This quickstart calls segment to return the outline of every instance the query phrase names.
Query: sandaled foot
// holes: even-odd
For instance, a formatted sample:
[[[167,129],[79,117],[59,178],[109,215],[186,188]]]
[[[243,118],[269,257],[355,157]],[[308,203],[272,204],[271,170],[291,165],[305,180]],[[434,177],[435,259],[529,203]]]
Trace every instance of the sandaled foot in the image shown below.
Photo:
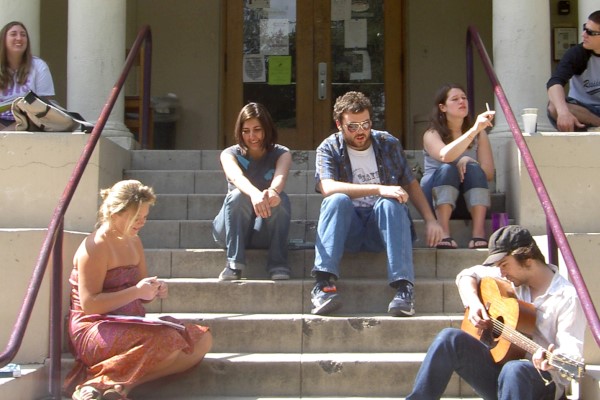
[[[470,241],[468,245],[469,249],[487,249],[488,247],[488,241],[484,238],[477,237],[473,237]]]
[[[108,389],[103,393],[102,398],[104,400],[129,400],[122,386],[118,385],[113,388]]]
[[[452,237],[447,237],[442,239],[441,239],[436,246],[437,249],[457,249],[458,247],[457,243],[455,241]]]
[[[102,399],[101,392],[95,388],[91,386],[82,386],[75,391],[72,396],[72,400],[98,400]]]

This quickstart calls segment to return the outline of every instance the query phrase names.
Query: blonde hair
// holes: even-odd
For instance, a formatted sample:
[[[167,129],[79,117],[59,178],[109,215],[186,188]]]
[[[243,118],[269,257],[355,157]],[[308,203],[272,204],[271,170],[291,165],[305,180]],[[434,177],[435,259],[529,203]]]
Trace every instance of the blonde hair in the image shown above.
[[[102,189],[99,194],[103,200],[98,212],[98,220],[96,225],[96,229],[106,222],[110,227],[111,221],[111,216],[117,214],[133,209],[135,209],[135,213],[131,217],[127,225],[127,229],[131,228],[139,213],[140,207],[144,202],[154,206],[156,198],[152,188],[144,185],[140,182],[136,180],[124,180],[118,182],[108,189]]]

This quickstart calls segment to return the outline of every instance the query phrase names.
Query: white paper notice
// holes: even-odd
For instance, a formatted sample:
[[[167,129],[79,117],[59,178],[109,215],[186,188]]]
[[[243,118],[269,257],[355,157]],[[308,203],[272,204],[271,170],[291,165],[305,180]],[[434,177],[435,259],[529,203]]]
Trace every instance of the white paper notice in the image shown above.
[[[243,61],[243,82],[266,82],[265,59],[264,55],[260,54],[245,54]]]
[[[352,0],[331,0],[331,21],[335,21],[348,20],[351,18],[351,6]]]
[[[260,52],[266,55],[289,55],[289,23],[287,19],[264,19],[260,21]]]
[[[351,19],[345,21],[344,28],[345,48],[367,48],[367,19]]]

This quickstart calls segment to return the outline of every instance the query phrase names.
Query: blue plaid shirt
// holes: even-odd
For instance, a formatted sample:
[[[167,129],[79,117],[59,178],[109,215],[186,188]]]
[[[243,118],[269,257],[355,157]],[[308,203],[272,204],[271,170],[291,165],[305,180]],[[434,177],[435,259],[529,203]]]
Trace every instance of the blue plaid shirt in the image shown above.
[[[409,184],[415,179],[406,158],[400,141],[389,133],[383,131],[371,130],[371,137],[381,184],[404,186]],[[316,151],[316,170],[315,174],[316,186],[316,191],[319,192],[319,182],[323,179],[331,179],[343,182],[353,183],[352,169],[342,132],[337,132],[326,138],[319,146]]]

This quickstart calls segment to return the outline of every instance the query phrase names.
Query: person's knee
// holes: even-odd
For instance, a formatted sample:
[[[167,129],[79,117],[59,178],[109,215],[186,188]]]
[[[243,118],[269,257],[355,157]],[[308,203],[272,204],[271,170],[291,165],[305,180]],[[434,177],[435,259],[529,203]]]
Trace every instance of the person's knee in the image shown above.
[[[348,195],[341,193],[335,193],[323,199],[321,206],[321,213],[328,212],[335,212],[337,213],[342,212],[342,213],[351,211],[355,210],[351,199]]]
[[[238,205],[246,200],[250,201],[249,200],[245,194],[238,189],[236,188],[227,194],[225,199],[225,203],[230,206],[234,206]]]
[[[466,168],[465,181],[470,181],[477,182],[479,187],[483,186],[487,187],[487,178],[485,173],[479,163],[471,162],[467,164]]]
[[[529,361],[521,360],[513,360],[508,362],[503,366],[499,376],[498,382],[501,387],[503,383],[514,385],[521,382],[528,382],[530,378],[529,377],[529,369],[533,366]]]

